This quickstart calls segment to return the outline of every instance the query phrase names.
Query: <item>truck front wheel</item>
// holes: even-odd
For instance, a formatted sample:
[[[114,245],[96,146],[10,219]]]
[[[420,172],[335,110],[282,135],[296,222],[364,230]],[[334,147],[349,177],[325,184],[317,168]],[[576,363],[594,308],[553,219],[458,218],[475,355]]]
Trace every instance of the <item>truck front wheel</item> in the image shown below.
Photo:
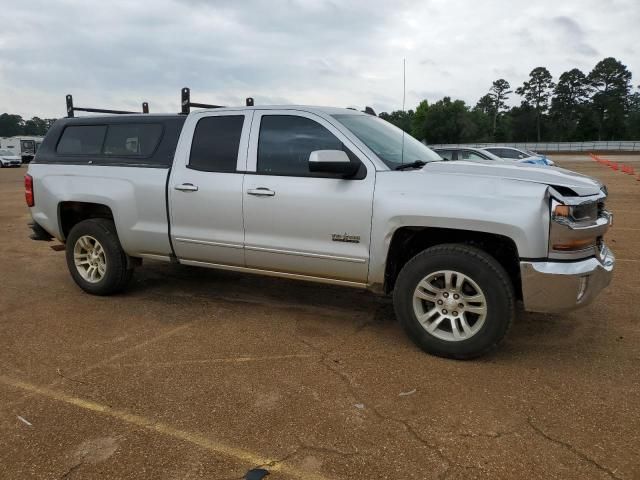
[[[420,348],[429,353],[449,358],[468,359],[482,355],[498,345],[507,333],[515,315],[515,305],[513,287],[505,270],[494,258],[478,248],[461,244],[445,244],[426,249],[407,262],[398,276],[393,296],[396,315],[409,336]]]
[[[106,219],[95,218],[82,221],[76,224],[69,233],[66,244],[66,257],[68,268],[74,280],[84,291],[96,295],[108,295],[123,290],[131,278],[133,270],[128,267],[127,256],[120,244],[113,221]]]

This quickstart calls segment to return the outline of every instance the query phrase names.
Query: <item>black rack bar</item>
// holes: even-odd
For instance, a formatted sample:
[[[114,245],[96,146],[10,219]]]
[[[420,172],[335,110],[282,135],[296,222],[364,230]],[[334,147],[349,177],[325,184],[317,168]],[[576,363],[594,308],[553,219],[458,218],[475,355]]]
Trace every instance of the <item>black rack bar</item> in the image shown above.
[[[66,95],[66,99],[67,117],[72,118],[75,116],[75,112],[79,111],[93,113],[120,114],[129,114],[140,113],[138,112],[106,109],[102,109],[82,107],[74,107],[73,102],[73,98],[71,94]],[[142,113],[147,114],[149,113],[149,107],[147,102],[142,102]]]
[[[191,107],[200,108],[224,108],[224,106],[201,103],[192,102],[190,95],[190,88],[184,87],[181,91],[181,113],[186,115],[190,113]],[[251,97],[247,97],[245,101],[246,106],[254,106],[254,99]]]
[[[181,114],[189,114],[191,107],[202,108],[223,108],[223,106],[200,103],[192,102],[190,96],[190,90],[187,86],[181,89]]]

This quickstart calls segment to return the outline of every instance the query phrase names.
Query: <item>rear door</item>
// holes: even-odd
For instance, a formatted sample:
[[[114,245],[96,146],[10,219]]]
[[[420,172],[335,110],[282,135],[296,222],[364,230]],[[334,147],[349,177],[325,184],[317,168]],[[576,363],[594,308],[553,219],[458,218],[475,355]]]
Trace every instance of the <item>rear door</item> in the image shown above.
[[[179,259],[188,263],[200,262],[234,266],[244,266],[244,236],[242,206],[242,189],[252,111],[225,111],[221,112],[206,112],[189,116],[184,126],[168,185],[171,237],[174,250]]]
[[[375,168],[366,156],[355,147],[338,129],[325,119],[312,113],[292,110],[266,110],[255,112],[249,150],[248,165],[244,188],[245,246],[247,267],[278,272],[362,283],[367,281]],[[352,161],[361,162],[360,170],[354,178],[346,179],[333,174],[311,173],[308,167],[309,154],[315,150],[344,150]]]

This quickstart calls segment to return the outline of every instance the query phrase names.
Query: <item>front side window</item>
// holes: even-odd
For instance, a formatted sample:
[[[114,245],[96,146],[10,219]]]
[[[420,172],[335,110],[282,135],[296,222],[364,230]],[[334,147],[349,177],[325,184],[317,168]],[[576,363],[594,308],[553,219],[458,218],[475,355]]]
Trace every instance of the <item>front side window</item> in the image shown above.
[[[245,115],[230,115],[205,117],[199,120],[196,126],[193,138],[188,166],[193,169],[210,172],[236,172],[239,148]]]
[[[440,156],[410,135],[382,119],[371,115],[361,114],[338,114],[333,116],[357,137],[385,163],[389,168],[393,168],[417,161],[429,162],[434,161],[443,161]]]
[[[501,157],[503,158],[514,159],[522,158],[522,154],[515,150],[507,149],[502,149],[502,153]]]
[[[84,125],[80,126],[67,126],[64,131],[57,147],[57,153],[62,154],[80,155],[85,154],[100,154],[102,147],[107,127],[103,125]]]
[[[123,124],[121,125],[109,125],[104,145],[104,154],[114,156],[150,156],[156,148],[160,140],[162,133],[162,125],[158,124]]]
[[[340,140],[324,127],[315,121],[304,117],[289,115],[264,115],[261,120],[258,144],[257,167],[257,173],[272,175],[299,176],[331,176],[326,174],[319,175],[309,171],[309,155],[316,150],[344,150],[354,162],[353,155],[343,144]]]

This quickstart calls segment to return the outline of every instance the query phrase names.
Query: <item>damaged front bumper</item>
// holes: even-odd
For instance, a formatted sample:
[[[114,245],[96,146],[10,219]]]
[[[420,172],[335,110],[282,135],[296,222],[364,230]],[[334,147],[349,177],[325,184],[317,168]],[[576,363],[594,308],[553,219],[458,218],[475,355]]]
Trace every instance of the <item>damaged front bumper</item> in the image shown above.
[[[615,262],[615,258],[613,254],[604,244],[597,256],[582,260],[558,262],[559,261],[521,261],[520,266],[524,307],[526,311],[541,312],[560,312],[579,308],[588,304],[610,283]]]

